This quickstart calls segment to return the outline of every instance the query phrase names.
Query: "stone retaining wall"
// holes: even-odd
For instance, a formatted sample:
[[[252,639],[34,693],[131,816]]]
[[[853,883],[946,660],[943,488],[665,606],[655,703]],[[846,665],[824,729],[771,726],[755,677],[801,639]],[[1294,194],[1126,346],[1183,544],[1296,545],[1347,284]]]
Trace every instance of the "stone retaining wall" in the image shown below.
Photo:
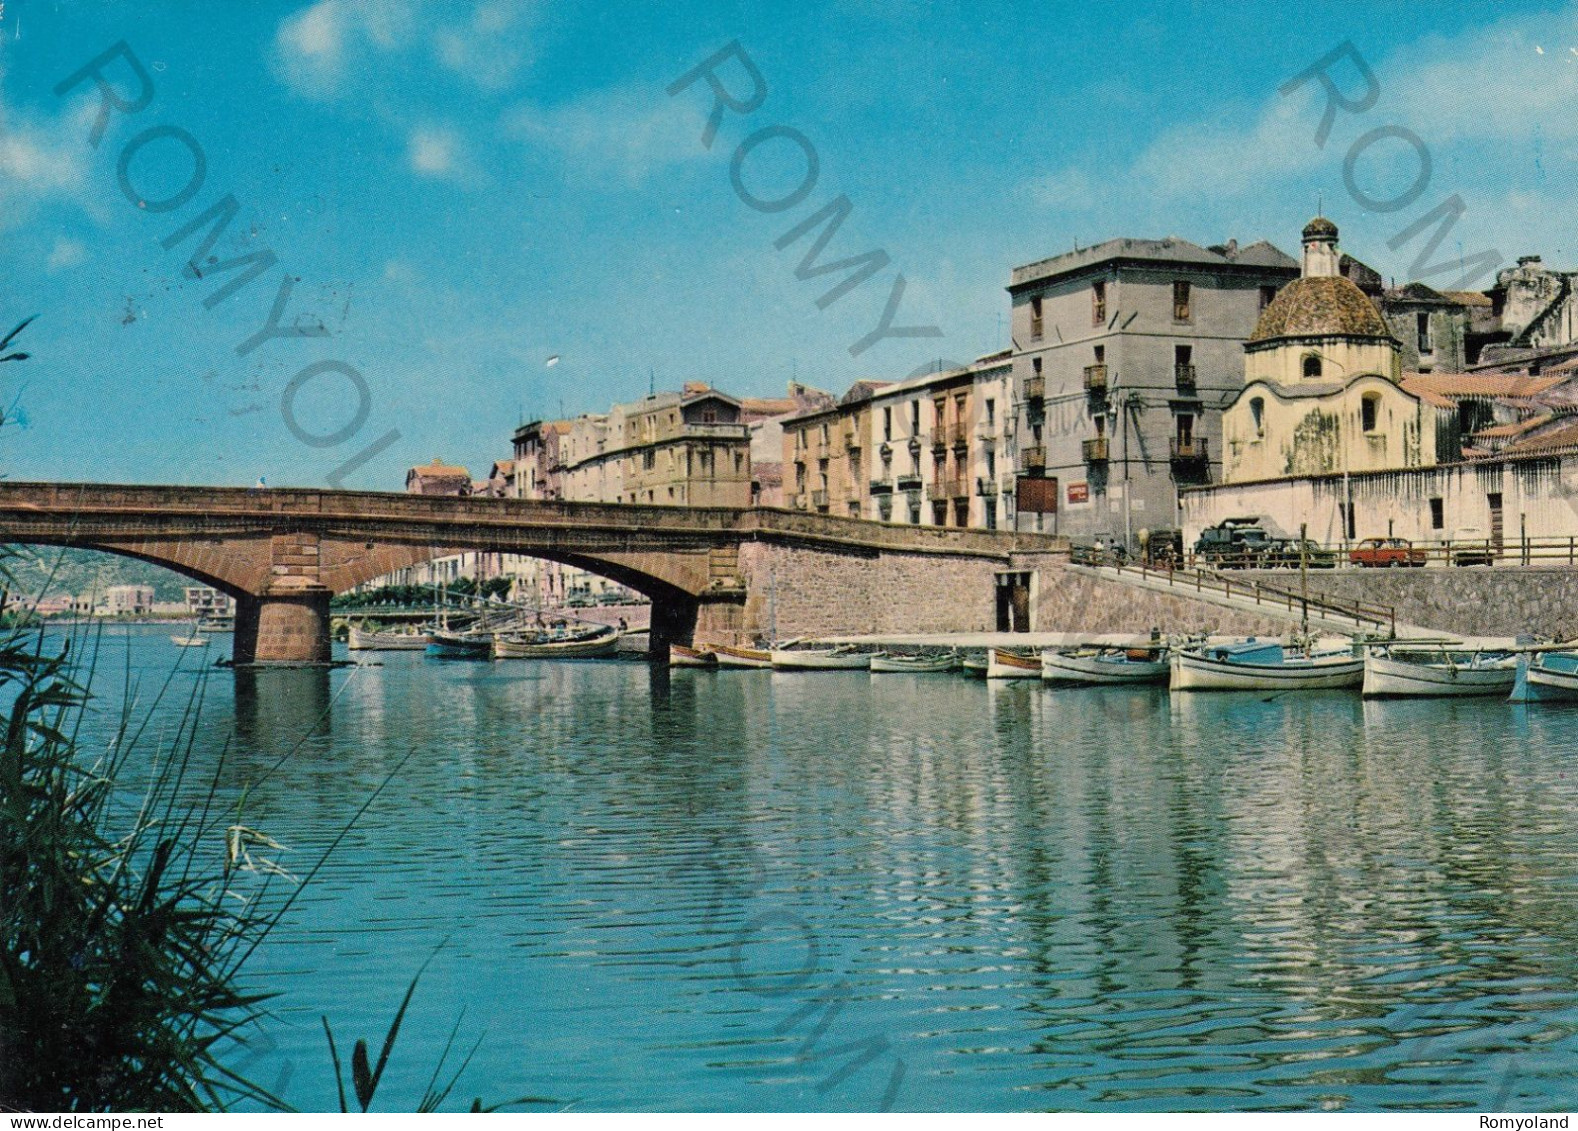
[[[1309,572],[1310,595],[1325,594],[1335,599],[1396,606],[1397,620],[1454,634],[1494,636],[1510,636],[1530,632],[1566,639],[1578,634],[1578,569],[1570,567],[1484,567],[1357,569]],[[1287,588],[1297,588],[1298,576],[1286,570],[1233,572],[1234,579],[1261,580]]]

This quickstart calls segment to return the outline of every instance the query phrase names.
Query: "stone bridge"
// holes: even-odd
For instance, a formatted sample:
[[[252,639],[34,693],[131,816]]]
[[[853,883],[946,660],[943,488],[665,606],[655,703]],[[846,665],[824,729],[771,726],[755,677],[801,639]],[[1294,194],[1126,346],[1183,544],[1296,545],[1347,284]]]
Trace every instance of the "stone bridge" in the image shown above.
[[[989,628],[993,611],[1002,620],[1007,588],[1050,562],[1067,559],[1061,541],[1037,535],[884,524],[771,509],[684,508],[338,491],[0,482],[0,542],[91,548],[151,562],[225,591],[237,601],[236,663],[323,662],[330,658],[329,603],[332,596],[407,566],[468,550],[532,556],[590,570],[647,595],[653,601],[653,648],[694,636],[728,642],[776,629],[778,598],[794,620],[818,619],[852,630],[959,631]]]

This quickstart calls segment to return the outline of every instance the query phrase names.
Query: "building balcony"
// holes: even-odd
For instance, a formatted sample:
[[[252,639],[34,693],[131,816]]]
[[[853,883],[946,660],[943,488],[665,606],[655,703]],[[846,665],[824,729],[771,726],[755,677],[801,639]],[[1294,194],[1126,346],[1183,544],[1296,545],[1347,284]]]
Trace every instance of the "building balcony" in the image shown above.
[[[812,507],[820,509],[828,506],[829,500],[829,492],[824,489],[822,490],[813,490],[811,493],[811,503]]]
[[[686,422],[677,438],[696,438],[742,440],[748,441],[750,437],[749,425],[729,423],[694,423]],[[660,438],[649,442],[662,443],[664,439]]]
[[[1037,375],[1026,378],[1025,383],[1025,399],[1034,401],[1043,400],[1045,396],[1045,376]]]
[[[955,500],[967,499],[971,496],[973,485],[971,480],[966,477],[960,477],[948,481],[948,495]]]
[[[918,473],[900,474],[897,478],[897,486],[899,490],[908,491],[919,491],[922,486],[922,476]]]
[[[1044,470],[1047,462],[1046,455],[1046,450],[1044,446],[1031,446],[1023,449],[1020,453],[1020,469],[1027,472],[1033,471],[1039,472]]]
[[[931,439],[931,446],[934,451],[943,451],[948,447],[949,437],[948,430],[946,425],[938,425],[933,432]]]
[[[1081,445],[1083,461],[1088,464],[1103,464],[1109,461],[1109,440],[1105,437],[1098,437],[1092,439],[1084,440]]]
[[[1196,392],[1197,386],[1196,367],[1191,364],[1176,364],[1175,369],[1175,383],[1179,392],[1192,396]]]
[[[1108,388],[1108,367],[1104,364],[1095,364],[1083,368],[1083,384],[1087,392],[1094,393],[1105,393]]]
[[[1199,466],[1209,463],[1208,440],[1203,437],[1184,438],[1176,437],[1170,441],[1170,459],[1173,464],[1185,466]]]
[[[858,451],[862,449],[862,440],[857,430],[853,428],[849,428],[844,431],[842,436],[843,444],[846,450],[854,451]]]
[[[955,448],[967,448],[970,441],[970,431],[968,425],[965,421],[957,421],[949,427],[948,433],[951,446]]]
[[[885,479],[872,479],[869,484],[869,494],[874,496],[891,494],[893,490],[893,484],[889,481]]]
[[[975,481],[975,494],[984,497],[993,496],[996,492],[996,485],[994,479],[986,477],[977,477]]]

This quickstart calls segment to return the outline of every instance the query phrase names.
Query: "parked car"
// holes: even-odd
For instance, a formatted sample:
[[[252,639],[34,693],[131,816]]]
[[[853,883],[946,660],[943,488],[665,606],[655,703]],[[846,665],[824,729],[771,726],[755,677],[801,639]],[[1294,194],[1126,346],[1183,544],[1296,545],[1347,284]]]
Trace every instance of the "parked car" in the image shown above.
[[[1263,563],[1266,568],[1282,568],[1299,569],[1303,563],[1313,569],[1327,569],[1338,566],[1339,556],[1337,552],[1322,547],[1311,539],[1288,538],[1274,540],[1264,554]]]
[[[1496,556],[1496,548],[1481,530],[1471,527],[1460,529],[1453,541],[1453,547],[1450,554],[1452,564],[1456,566],[1492,565]]]
[[[1411,542],[1405,539],[1372,537],[1365,539],[1350,551],[1349,560],[1352,564],[1363,567],[1389,567],[1424,566],[1428,559],[1428,552],[1421,548],[1414,548]]]
[[[1253,518],[1230,518],[1215,526],[1204,529],[1194,547],[1194,554],[1202,564],[1219,568],[1248,568],[1260,565],[1273,540],[1266,530]]]
[[[582,592],[577,592],[569,595],[565,602],[566,607],[575,608],[586,608],[593,607],[596,602],[591,594]]]
[[[1162,529],[1150,532],[1143,546],[1142,563],[1153,568],[1169,568],[1181,565],[1183,558],[1183,538],[1181,530]]]

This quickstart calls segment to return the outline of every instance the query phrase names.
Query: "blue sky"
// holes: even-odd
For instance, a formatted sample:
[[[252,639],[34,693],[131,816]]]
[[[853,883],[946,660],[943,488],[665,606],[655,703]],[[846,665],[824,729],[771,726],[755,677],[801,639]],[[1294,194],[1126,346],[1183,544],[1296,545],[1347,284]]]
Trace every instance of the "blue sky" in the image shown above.
[[[592,411],[694,378],[742,395],[779,394],[791,377],[839,392],[860,376],[900,378],[935,358],[966,360],[1005,343],[1007,275],[1013,266],[1115,236],[1270,239],[1289,252],[1320,198],[1352,254],[1403,280],[1424,239],[1390,250],[1386,242],[1454,193],[1466,210],[1435,258],[1494,250],[1573,267],[1578,85],[1578,5],[1549,3],[1063,4],[635,5],[320,1],[312,4],[76,3],[6,0],[0,15],[0,231],[6,266],[1,322],[39,314],[22,341],[34,359],[0,367],[0,392],[23,416],[0,432],[0,468],[8,477],[313,486],[392,431],[400,437],[342,480],[347,487],[398,489],[406,466],[441,456],[483,475],[521,417]],[[792,127],[816,150],[820,175],[803,202],[771,215],[746,207],[730,185],[731,158],[744,137],[770,125]],[[1379,126],[1406,127],[1430,151],[1430,182],[1412,205],[1389,212],[1363,209],[1344,188],[1344,153]],[[117,166],[131,139],[154,126],[178,126],[202,147],[207,173],[189,202],[161,214],[135,206],[119,188]],[[810,239],[779,251],[773,241],[841,193],[854,207],[825,256],[884,250],[888,266],[823,310],[815,302],[840,276],[800,280],[793,271]],[[167,251],[160,241],[229,193],[241,208],[214,251],[221,260],[268,249],[278,264],[210,310],[203,302],[235,274],[192,281],[181,274],[193,240]],[[749,115],[727,114],[711,150],[700,142],[711,98],[701,82],[672,97],[665,86],[734,39],[766,80],[767,98]],[[1323,102],[1315,83],[1284,97],[1278,87],[1346,40],[1373,69],[1380,95],[1364,114],[1340,114],[1324,148],[1313,141]],[[147,68],[155,94],[142,111],[111,114],[101,145],[88,143],[99,98],[90,82],[57,97],[56,84],[121,39]],[[189,181],[188,151],[166,136],[133,151],[127,173],[135,194],[159,201]],[[1418,158],[1394,137],[1359,151],[1354,181],[1377,202],[1399,195],[1415,178]],[[780,136],[752,150],[740,174],[761,198],[782,197],[802,178],[799,152]],[[849,347],[877,325],[898,273],[907,283],[896,322],[939,326],[941,339],[884,339],[855,357]],[[323,335],[269,340],[242,357],[235,348],[262,326],[287,274],[295,282],[284,321]],[[281,403],[296,374],[325,361],[335,366],[298,384],[288,420]],[[104,71],[129,96],[137,81],[120,62]],[[742,95],[749,81],[731,66],[718,74]],[[1332,68],[1354,94],[1363,86],[1350,68]],[[363,375],[361,397],[341,366]]]

